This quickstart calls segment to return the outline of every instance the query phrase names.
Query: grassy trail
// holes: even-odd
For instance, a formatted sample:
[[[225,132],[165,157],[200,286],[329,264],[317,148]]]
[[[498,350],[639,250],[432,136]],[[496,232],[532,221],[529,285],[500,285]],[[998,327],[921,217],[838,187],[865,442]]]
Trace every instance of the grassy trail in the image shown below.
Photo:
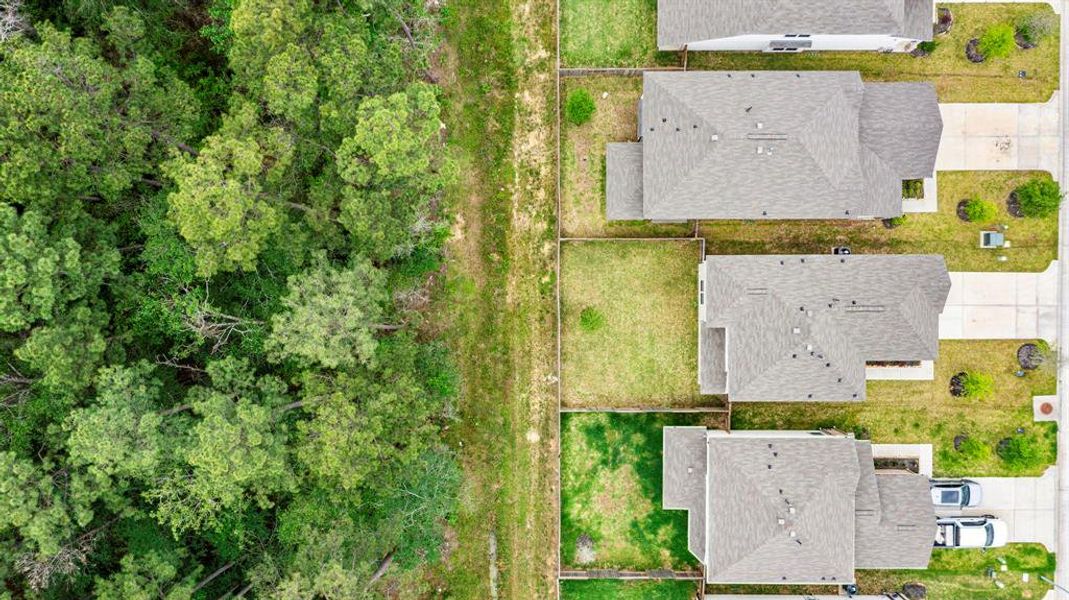
[[[460,182],[448,196],[456,221],[449,249],[449,267],[435,325],[447,330],[463,377],[458,423],[449,431],[450,441],[459,449],[466,474],[454,539],[440,576],[449,598],[554,598],[556,591],[556,475],[557,433],[555,287],[556,138],[555,19],[553,3],[535,0],[459,0],[449,3],[445,46],[438,71],[447,101],[446,121],[452,147],[460,163]]]

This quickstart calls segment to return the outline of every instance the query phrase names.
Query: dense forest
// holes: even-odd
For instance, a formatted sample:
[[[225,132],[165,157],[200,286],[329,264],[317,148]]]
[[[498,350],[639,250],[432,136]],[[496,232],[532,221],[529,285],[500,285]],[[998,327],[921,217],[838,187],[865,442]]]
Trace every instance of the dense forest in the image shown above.
[[[454,418],[458,379],[450,354],[423,326],[449,227],[441,192],[457,177],[444,143],[440,92],[429,72],[443,9],[421,0],[0,0],[0,579],[0,598],[360,598],[377,594],[375,582],[437,560],[444,528],[455,512],[462,471],[440,433]]]

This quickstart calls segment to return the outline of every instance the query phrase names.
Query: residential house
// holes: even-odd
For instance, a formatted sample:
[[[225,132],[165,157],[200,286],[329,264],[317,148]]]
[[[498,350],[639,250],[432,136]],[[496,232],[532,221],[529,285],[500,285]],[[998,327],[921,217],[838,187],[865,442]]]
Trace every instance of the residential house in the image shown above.
[[[858,440],[849,435],[817,431],[719,431],[696,427],[666,427],[663,431],[663,508],[688,510],[688,548],[703,564],[707,583],[742,584],[807,584],[840,585],[854,582],[854,569],[924,569],[928,564],[936,535],[936,519],[926,476],[900,471],[876,470],[870,442]]]
[[[661,50],[709,50],[787,52],[823,50],[909,51],[919,42],[932,40],[935,15],[934,0],[745,0],[658,0],[658,45]]]
[[[703,394],[725,394],[733,401],[861,401],[866,395],[866,363],[894,363],[905,366],[938,357],[939,319],[952,285],[942,255],[828,255],[707,256],[699,266],[699,384]]]
[[[858,72],[765,72],[645,72],[639,111],[638,142],[608,144],[606,160],[607,219],[616,220],[682,221],[697,219],[863,219],[897,217],[903,213],[903,180],[932,178],[943,125],[934,88],[930,83],[863,83]]]

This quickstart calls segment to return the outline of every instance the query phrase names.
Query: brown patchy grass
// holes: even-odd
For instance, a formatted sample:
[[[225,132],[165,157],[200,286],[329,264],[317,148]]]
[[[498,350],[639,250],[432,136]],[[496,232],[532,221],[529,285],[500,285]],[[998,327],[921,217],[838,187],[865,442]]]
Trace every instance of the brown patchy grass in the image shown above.
[[[577,126],[566,121],[562,125],[561,156],[561,225],[563,237],[687,237],[692,231],[692,224],[657,225],[646,222],[608,222],[605,217],[605,145],[609,142],[635,140],[637,127],[637,105],[642,85],[641,77],[593,76],[562,79],[562,103],[570,92],[580,89],[587,89],[595,99],[596,109],[590,122]]]
[[[902,254],[931,253],[945,256],[949,270],[958,271],[1041,272],[1057,257],[1058,226],[1057,215],[1041,219],[1011,217],[1004,201],[1017,186],[1032,178],[1051,178],[1046,172],[1008,171],[951,171],[937,173],[939,212],[909,214],[902,226],[888,230],[880,221],[703,221],[699,223],[699,234],[707,240],[707,254],[827,253],[835,246],[848,246],[856,253],[881,253]],[[998,206],[998,217],[990,224],[967,223],[956,217],[958,201],[971,198],[990,200]],[[979,248],[979,231],[994,229],[997,224],[1008,224],[1007,238],[1012,241],[1011,248],[995,250]],[[997,261],[997,256],[1007,256],[1006,262]]]
[[[696,241],[596,241],[564,242],[561,249],[562,405],[571,408],[601,408],[694,406],[702,404],[697,385],[697,303],[696,272],[700,251]],[[583,311],[600,315],[599,326],[584,322]]]
[[[1017,378],[1016,350],[1025,340],[978,341],[974,340],[945,340],[940,342],[940,354],[935,364],[935,376],[933,381],[870,381],[867,385],[867,400],[855,403],[737,403],[732,405],[732,427],[738,429],[764,429],[805,430],[832,427],[865,435],[877,443],[933,443],[935,474],[941,476],[1039,476],[1056,458],[1056,430],[1052,423],[1033,423],[1032,395],[1054,394],[1056,386],[1054,369],[1041,368]],[[1038,438],[1044,460],[1042,465],[1029,469],[1013,468],[998,457],[994,449],[1000,439],[1014,435],[1018,427]],[[975,371],[989,374],[994,378],[995,392],[987,399],[956,398],[949,393],[949,379],[960,371]],[[987,450],[986,454],[969,458],[954,450],[953,438],[961,433],[981,442]]]

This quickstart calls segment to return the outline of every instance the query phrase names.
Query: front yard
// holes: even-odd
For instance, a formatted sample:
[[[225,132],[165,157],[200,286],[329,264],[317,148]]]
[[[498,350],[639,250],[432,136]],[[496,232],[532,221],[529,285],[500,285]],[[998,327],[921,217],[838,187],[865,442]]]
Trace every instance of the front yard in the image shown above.
[[[654,580],[634,581],[604,580],[562,580],[560,587],[560,600],[692,600],[696,595],[699,583],[694,581],[665,580],[661,581]]]
[[[1055,566],[1055,556],[1039,544],[1011,544],[1001,548],[985,550],[935,549],[927,570],[858,570],[856,574],[859,593],[876,595],[901,591],[906,584],[919,583],[927,588],[927,597],[936,600],[973,600],[977,598],[988,600],[1001,600],[1042,599],[1050,586],[1039,579],[1041,575],[1052,579]],[[799,596],[823,594],[834,595],[838,590],[832,586],[740,586],[719,585],[706,587],[706,593],[741,594],[795,594]],[[1028,581],[1022,579],[1027,573]]]
[[[702,401],[697,384],[697,266],[701,257],[698,241],[614,241],[563,242],[561,248],[561,347],[562,405],[569,408],[656,408],[699,405]]]
[[[732,405],[732,429],[751,429],[807,430],[828,427],[854,432],[877,443],[933,443],[935,476],[1037,476],[1056,461],[1056,429],[1053,423],[1033,423],[1032,396],[1055,393],[1054,369],[1042,367],[1017,378],[1016,351],[1022,341],[954,341],[941,341],[934,381],[870,381],[867,385],[868,400],[856,403],[740,403]],[[993,392],[987,399],[968,399],[951,396],[949,389],[950,377],[962,371],[985,373],[993,378]],[[1032,454],[1009,462],[1001,458],[996,450],[1001,440],[1021,437]]]
[[[1015,218],[1008,213],[1006,199],[1017,186],[1033,178],[1049,179],[1050,175],[1043,172],[1011,171],[951,171],[937,173],[939,212],[908,214],[901,226],[890,230],[879,221],[848,222],[844,221],[704,221],[699,224],[699,233],[707,240],[707,254],[827,253],[835,246],[849,246],[854,253],[939,254],[945,256],[949,271],[1041,272],[1057,257],[1058,214],[1045,218]],[[975,198],[992,202],[997,208],[996,218],[985,224],[962,221],[955,212],[960,201]],[[979,238],[981,230],[994,230],[1006,224],[1005,235],[1012,247],[995,250],[980,248]]]
[[[603,569],[638,570],[661,569],[688,570],[697,568],[697,561],[687,550],[687,515],[685,511],[661,510],[662,470],[662,427],[672,425],[700,425],[721,427],[725,424],[708,415],[655,413],[563,413],[561,420],[561,569]]]
[[[1059,73],[1058,21],[1049,5],[1037,3],[951,3],[939,5],[951,8],[955,21],[950,33],[936,38],[937,46],[929,56],[919,59],[903,53],[885,54],[874,52],[805,52],[797,54],[690,52],[687,68],[707,70],[858,70],[867,81],[932,81],[942,102],[1046,102],[1057,88]],[[680,53],[656,53],[656,0],[625,0],[618,2],[603,0],[561,0],[561,59],[565,67],[646,67],[661,64],[682,64]],[[990,58],[979,64],[969,62],[964,51],[966,43],[996,24],[1013,24],[1033,13],[1041,13],[1053,20],[1054,31],[1033,49],[1023,50],[1015,47],[1007,58]]]

